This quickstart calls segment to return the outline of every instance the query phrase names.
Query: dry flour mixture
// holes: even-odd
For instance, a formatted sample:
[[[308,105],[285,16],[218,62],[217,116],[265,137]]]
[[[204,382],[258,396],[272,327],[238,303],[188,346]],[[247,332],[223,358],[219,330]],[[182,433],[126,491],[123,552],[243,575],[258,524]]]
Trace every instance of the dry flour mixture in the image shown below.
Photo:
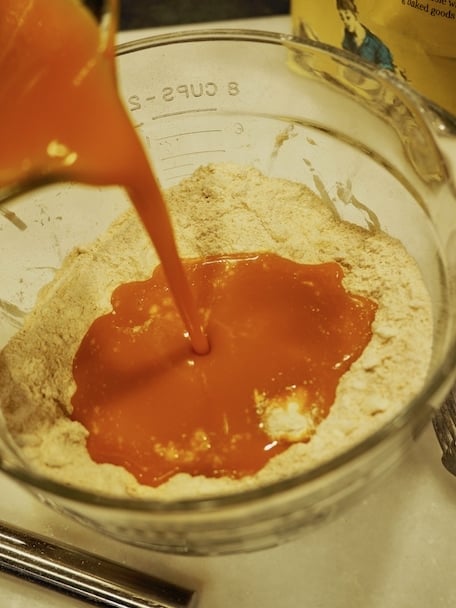
[[[335,401],[328,416],[320,423],[310,441],[296,443],[273,459],[255,475],[240,479],[195,477],[180,473],[156,488],[139,484],[133,476],[120,466],[93,463],[86,448],[87,431],[81,424],[70,420],[71,398],[75,388],[72,372],[73,358],[88,327],[95,318],[109,311],[111,292],[120,283],[148,278],[158,261],[147,237],[133,210],[122,215],[94,244],[72,251],[51,283],[41,291],[36,306],[17,335],[13,338],[0,355],[0,400],[5,422],[24,459],[42,473],[65,483],[117,495],[166,499],[238,491],[306,470],[344,450],[375,430],[399,411],[421,387],[425,378],[432,349],[432,324],[430,300],[415,262],[399,242],[377,229],[367,230],[337,219],[321,200],[304,185],[286,180],[266,177],[254,168],[222,164],[199,168],[194,175],[165,192],[181,256],[185,258],[266,250],[308,265],[337,260],[344,270],[344,285],[348,291],[370,298],[378,304],[371,342],[339,382]]]

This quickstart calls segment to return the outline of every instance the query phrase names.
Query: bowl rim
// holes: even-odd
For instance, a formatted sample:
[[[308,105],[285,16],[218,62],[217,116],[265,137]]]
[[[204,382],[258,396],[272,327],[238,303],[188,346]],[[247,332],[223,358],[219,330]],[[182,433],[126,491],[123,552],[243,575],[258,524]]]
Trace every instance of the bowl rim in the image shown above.
[[[43,492],[68,500],[95,507],[111,508],[116,511],[126,510],[138,513],[147,512],[153,514],[220,512],[221,509],[245,505],[282,495],[321,480],[350,465],[360,456],[371,451],[387,439],[399,435],[406,427],[414,428],[409,424],[418,418],[431,417],[433,409],[432,404],[436,399],[440,402],[456,378],[456,335],[447,346],[446,357],[441,366],[429,377],[419,393],[389,421],[350,448],[306,471],[250,489],[195,498],[189,497],[175,500],[138,497],[127,497],[105,494],[97,494],[91,491],[57,481],[26,467],[12,464],[0,454],[0,470],[11,478],[28,486],[39,492]],[[352,65],[368,76],[388,81],[391,86],[405,97],[411,105],[421,110],[426,109],[428,101],[385,69],[379,69],[343,50],[317,41],[302,39],[288,34],[251,29],[227,28],[206,29],[202,28],[141,37],[115,46],[117,56],[151,48],[181,43],[226,41],[274,44],[289,49],[310,49],[328,54]]]

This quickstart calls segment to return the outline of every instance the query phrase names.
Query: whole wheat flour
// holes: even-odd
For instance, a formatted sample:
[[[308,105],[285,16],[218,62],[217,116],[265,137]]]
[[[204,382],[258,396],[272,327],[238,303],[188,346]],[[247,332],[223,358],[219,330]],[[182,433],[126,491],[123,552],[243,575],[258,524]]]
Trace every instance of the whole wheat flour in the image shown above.
[[[296,443],[283,453],[275,457],[256,475],[240,479],[193,477],[180,473],[156,488],[140,485],[133,476],[119,466],[93,463],[85,447],[87,432],[82,425],[69,419],[73,391],[72,362],[81,340],[94,319],[110,310],[110,295],[119,283],[148,278],[158,261],[148,239],[133,210],[124,214],[95,243],[72,252],[51,283],[40,292],[36,308],[27,319],[23,328],[10,342],[0,355],[0,399],[6,425],[24,460],[32,467],[62,482],[112,494],[170,499],[242,490],[309,469],[357,442],[378,428],[399,411],[421,387],[426,375],[432,347],[432,326],[430,301],[418,269],[401,244],[377,229],[369,231],[341,221],[304,185],[280,179],[264,177],[257,169],[225,164],[200,167],[192,176],[166,192],[181,257],[199,257],[224,253],[269,251],[302,263],[339,262],[345,272],[344,284],[348,291],[371,298],[379,305],[373,325],[373,337],[361,356],[340,380],[335,401],[328,416],[319,426],[308,443]]]

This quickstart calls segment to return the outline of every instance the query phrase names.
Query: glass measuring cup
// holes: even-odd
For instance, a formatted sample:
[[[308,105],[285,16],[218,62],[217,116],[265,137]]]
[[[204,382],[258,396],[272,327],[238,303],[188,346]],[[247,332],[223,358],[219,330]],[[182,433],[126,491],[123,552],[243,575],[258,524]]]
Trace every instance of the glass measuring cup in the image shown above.
[[[117,24],[117,0],[78,0],[71,10],[58,0],[50,3],[24,3],[20,0],[6,1],[1,13],[5,50],[0,59],[0,72],[2,79],[1,109],[4,139],[9,142],[0,152],[0,202],[45,184],[68,179],[68,171],[78,160],[80,149],[71,149],[71,141],[76,141],[70,129],[62,134],[61,124],[76,125],[84,131],[84,110],[80,93],[95,70],[99,81],[102,74],[101,64],[115,95],[114,47]],[[71,97],[78,97],[78,105],[71,107]]]
[[[456,227],[454,171],[455,137],[454,120],[391,77],[328,47],[277,34],[232,30],[187,32],[144,39],[118,47],[119,86],[136,128],[140,131],[163,188],[170,186],[201,164],[222,161],[251,164],[269,175],[302,181],[328,201],[340,217],[365,227],[375,219],[384,231],[401,240],[417,262],[432,298],[435,327],[433,358],[427,382],[420,393],[402,411],[374,433],[312,469],[242,493],[168,501],[110,496],[62,484],[30,468],[6,436],[2,444],[2,469],[55,508],[125,542],[174,553],[227,553],[263,548],[294,537],[302,528],[327,519],[370,487],[368,483],[394,465],[442,399],[454,378],[456,357],[455,302],[456,257],[454,248]],[[8,304],[1,317],[1,338],[4,342],[17,330],[41,286],[49,281],[66,253],[98,236],[128,203],[122,193],[113,190],[84,189],[68,184],[59,184],[24,196],[7,207],[27,228],[20,231],[11,221],[4,224],[0,259],[16,260],[5,267],[0,299]]]

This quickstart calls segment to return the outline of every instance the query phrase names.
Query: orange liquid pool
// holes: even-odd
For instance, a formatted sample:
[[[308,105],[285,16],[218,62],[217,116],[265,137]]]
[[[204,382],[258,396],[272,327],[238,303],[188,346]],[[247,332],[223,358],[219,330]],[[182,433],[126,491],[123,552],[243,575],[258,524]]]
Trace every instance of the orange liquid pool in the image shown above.
[[[172,300],[161,268],[157,268],[151,280],[121,285],[112,296],[113,311],[95,321],[87,333],[75,358],[74,369],[77,390],[73,398],[74,416],[90,430],[88,448],[95,460],[123,465],[143,483],[156,486],[179,471],[196,475],[240,477],[257,472],[274,455],[284,450],[291,443],[287,439],[273,440],[266,434],[254,400],[256,394],[284,405],[289,398],[301,399],[303,410],[311,411],[315,426],[326,416],[334,400],[337,383],[369,341],[375,306],[368,299],[348,295],[342,285],[342,273],[338,264],[302,265],[271,254],[218,257],[186,262],[185,266],[199,309],[203,311],[211,346],[210,355],[196,355],[185,336],[185,327]]]

